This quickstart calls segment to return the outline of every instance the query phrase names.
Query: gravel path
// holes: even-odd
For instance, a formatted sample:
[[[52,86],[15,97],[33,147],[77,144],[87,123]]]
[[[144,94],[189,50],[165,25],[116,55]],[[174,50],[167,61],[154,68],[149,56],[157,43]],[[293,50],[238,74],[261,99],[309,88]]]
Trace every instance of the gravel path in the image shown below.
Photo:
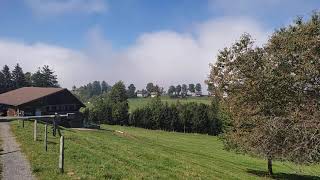
[[[20,150],[20,148],[15,138],[10,130],[10,126],[9,122],[1,122],[0,120],[0,136],[2,140],[2,147],[3,151],[1,152],[0,153],[0,159],[2,162],[2,171],[3,169],[2,175],[2,179],[5,180],[30,180],[35,179],[31,172],[30,164]]]

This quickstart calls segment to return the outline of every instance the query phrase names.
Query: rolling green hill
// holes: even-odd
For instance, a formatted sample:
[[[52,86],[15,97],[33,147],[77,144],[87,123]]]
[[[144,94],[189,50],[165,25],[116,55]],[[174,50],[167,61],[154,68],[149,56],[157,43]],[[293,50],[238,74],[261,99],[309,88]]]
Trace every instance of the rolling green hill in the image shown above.
[[[139,128],[115,126],[103,125],[101,130],[87,131],[83,131],[68,129],[62,130],[65,137],[65,174],[61,175],[58,172],[58,158],[59,140],[49,133],[49,143],[48,152],[44,152],[43,137],[43,125],[38,125],[39,135],[39,140],[34,143],[32,135],[32,122],[27,122],[25,128],[22,128],[20,123],[16,121],[12,123],[12,129],[22,146],[22,150],[26,153],[32,165],[32,170],[39,179],[258,179],[265,178],[266,168],[266,160],[255,158],[245,155],[241,155],[230,152],[224,150],[222,142],[217,137],[195,134],[187,134],[161,131],[147,130]],[[316,179],[320,178],[320,165],[308,166],[301,166],[290,163],[274,162],[275,179],[296,179],[309,178]]]
[[[197,97],[179,98],[174,98],[174,99],[167,96],[162,96],[161,99],[164,102],[168,102],[168,104],[170,104],[175,103],[179,101],[181,103],[194,102],[199,103],[210,104],[210,98],[208,97]],[[146,106],[152,99],[153,98],[131,98],[128,100],[129,104],[129,111],[131,112],[140,107]]]

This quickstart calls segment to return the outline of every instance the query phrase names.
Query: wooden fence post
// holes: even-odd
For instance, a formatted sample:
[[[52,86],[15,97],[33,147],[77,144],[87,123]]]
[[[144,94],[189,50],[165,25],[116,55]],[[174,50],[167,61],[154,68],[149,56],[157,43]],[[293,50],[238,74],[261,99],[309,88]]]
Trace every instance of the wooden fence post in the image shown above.
[[[34,123],[34,141],[37,141],[37,120],[35,120]]]
[[[48,124],[46,122],[45,127],[45,133],[44,137],[45,135],[44,140],[45,150],[47,153],[47,134],[48,136],[47,131]]]
[[[22,119],[22,126],[24,129],[24,119]]]
[[[64,136],[61,136],[60,139],[60,150],[59,161],[59,165],[60,173],[63,173],[64,171]]]

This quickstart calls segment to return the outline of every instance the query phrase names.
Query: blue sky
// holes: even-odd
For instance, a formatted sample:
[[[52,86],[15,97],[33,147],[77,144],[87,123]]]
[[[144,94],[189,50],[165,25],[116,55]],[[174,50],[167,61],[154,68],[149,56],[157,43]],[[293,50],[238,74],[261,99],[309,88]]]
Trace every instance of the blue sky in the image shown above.
[[[203,82],[209,70],[208,64],[214,62],[218,50],[232,43],[244,32],[249,32],[257,40],[257,44],[263,44],[274,29],[287,25],[297,16],[308,17],[312,11],[320,8],[320,0],[271,0],[267,1],[257,0],[240,0],[236,1],[228,0],[145,0],[0,0],[0,63],[12,65],[18,62],[25,67],[25,71],[33,71],[40,65],[48,64],[55,69],[63,86],[69,87],[74,84],[80,85],[92,80],[106,80],[111,84],[119,80],[123,80],[128,83],[135,83],[141,89],[147,82],[152,81],[166,87],[171,84],[198,82]],[[79,72],[78,79],[73,76]]]

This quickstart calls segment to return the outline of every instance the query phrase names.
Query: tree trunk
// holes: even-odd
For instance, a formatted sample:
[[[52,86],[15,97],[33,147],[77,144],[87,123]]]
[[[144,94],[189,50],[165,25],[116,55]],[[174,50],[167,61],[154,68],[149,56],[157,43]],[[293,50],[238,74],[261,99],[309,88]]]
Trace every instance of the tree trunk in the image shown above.
[[[270,157],[268,157],[268,171],[269,175],[273,176],[271,175],[273,175],[272,166],[272,158]]]

